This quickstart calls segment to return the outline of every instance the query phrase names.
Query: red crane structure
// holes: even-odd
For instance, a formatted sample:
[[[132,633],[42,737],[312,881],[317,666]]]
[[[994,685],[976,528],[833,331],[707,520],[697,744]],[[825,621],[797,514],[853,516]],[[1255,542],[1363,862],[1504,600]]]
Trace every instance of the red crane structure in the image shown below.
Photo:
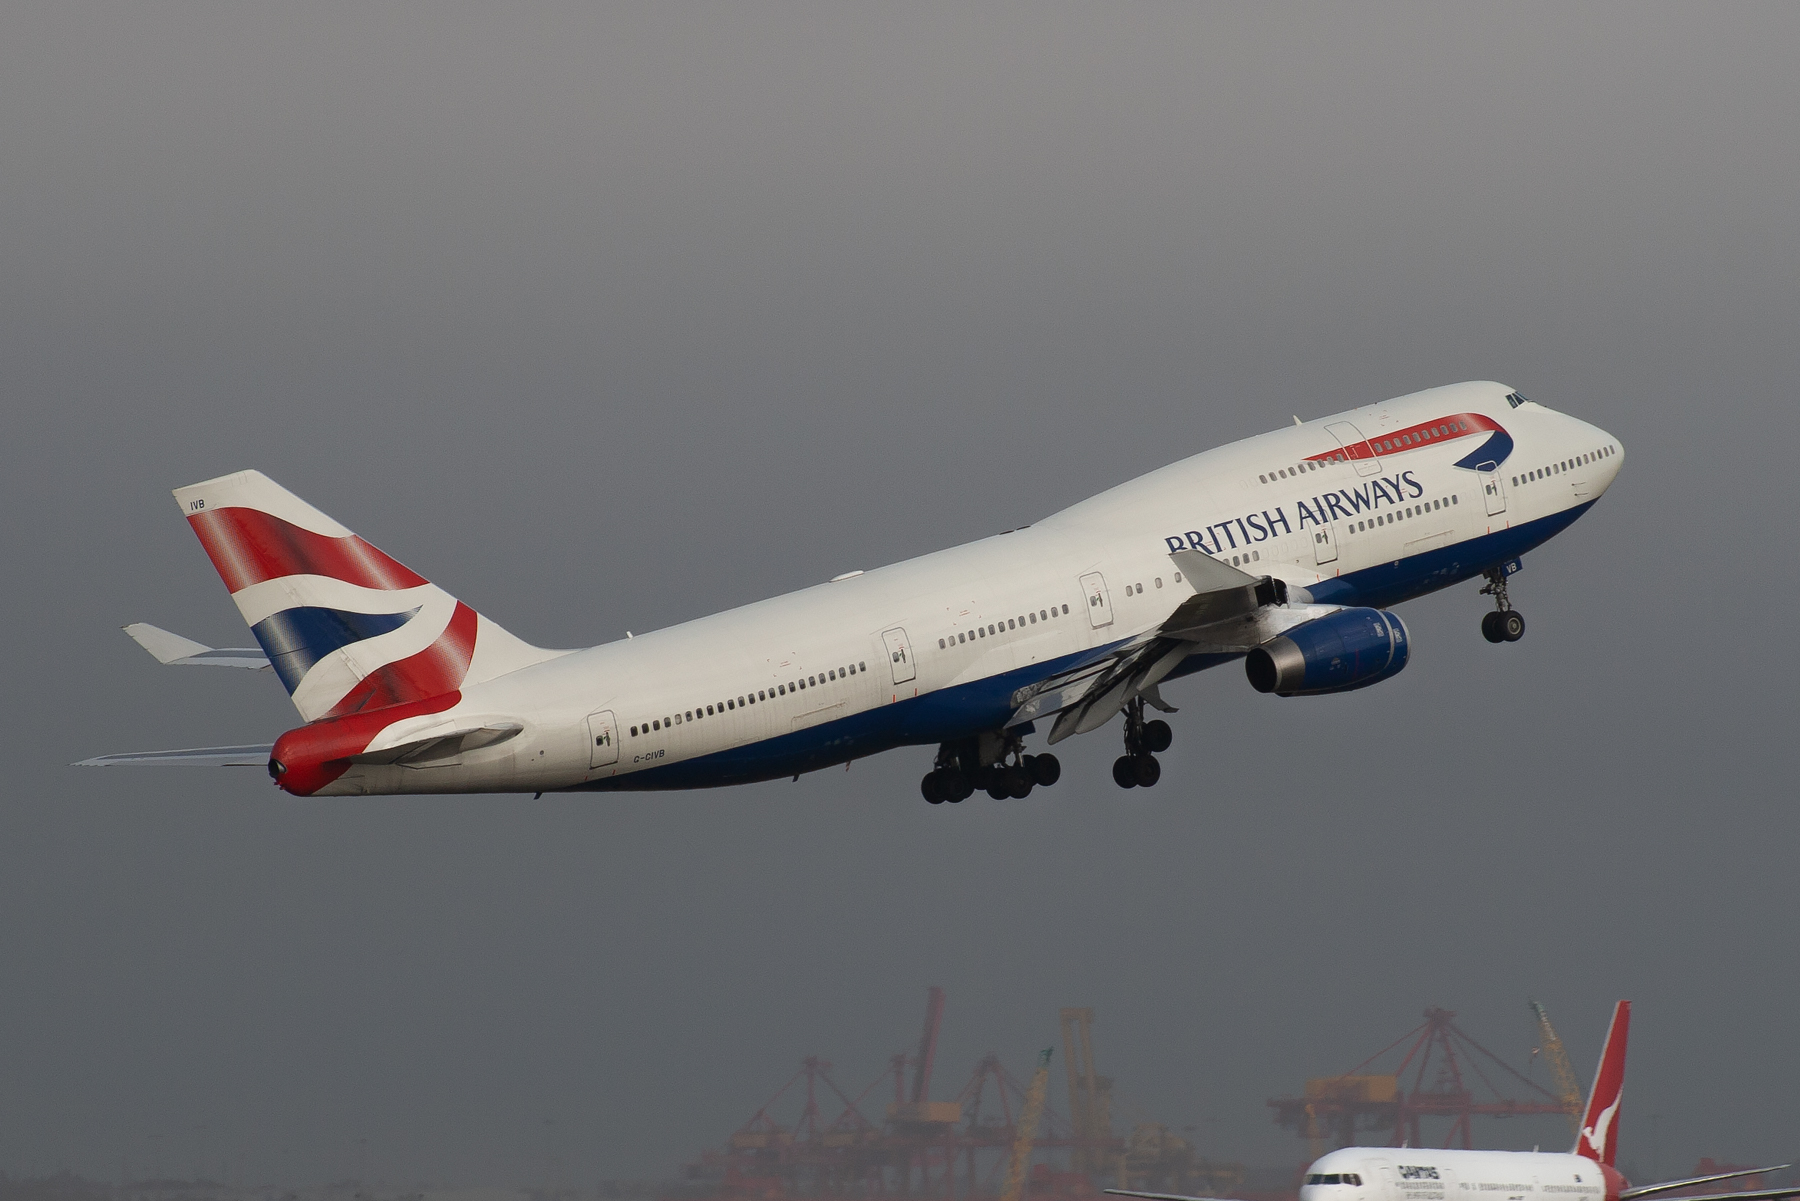
[[[1423,1011],[1424,1022],[1340,1076],[1308,1079],[1303,1096],[1270,1099],[1276,1122],[1315,1142],[1334,1141],[1339,1147],[1355,1144],[1359,1133],[1392,1131],[1390,1145],[1423,1146],[1421,1123],[1424,1118],[1446,1118],[1450,1123],[1443,1145],[1473,1147],[1472,1119],[1478,1116],[1499,1118],[1567,1113],[1560,1097],[1536,1084],[1465,1033],[1455,1023],[1455,1012],[1433,1006]],[[1392,1073],[1369,1073],[1366,1069],[1405,1044],[1409,1044]],[[1504,1095],[1488,1073],[1494,1070],[1524,1089],[1527,1100]]]

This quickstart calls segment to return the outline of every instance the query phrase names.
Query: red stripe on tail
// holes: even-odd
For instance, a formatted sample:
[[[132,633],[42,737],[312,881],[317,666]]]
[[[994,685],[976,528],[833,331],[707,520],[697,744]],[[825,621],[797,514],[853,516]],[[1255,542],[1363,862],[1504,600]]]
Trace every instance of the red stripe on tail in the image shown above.
[[[194,513],[187,518],[222,579],[232,594],[261,581],[299,574],[322,575],[372,589],[397,590],[421,586],[429,582],[355,535],[339,538],[320,535],[262,511],[240,507],[229,507]]]
[[[432,645],[409,657],[377,668],[360,682],[335,705],[328,716],[337,717],[365,710],[421,700],[458,689],[467,675],[476,639],[478,616],[474,610],[458,601],[449,625]]]

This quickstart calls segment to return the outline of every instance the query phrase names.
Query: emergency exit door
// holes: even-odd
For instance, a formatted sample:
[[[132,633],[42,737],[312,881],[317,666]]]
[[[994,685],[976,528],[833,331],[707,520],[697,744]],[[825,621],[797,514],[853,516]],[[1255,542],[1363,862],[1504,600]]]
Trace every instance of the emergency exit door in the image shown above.
[[[1091,626],[1096,629],[1111,625],[1113,618],[1108,591],[1102,574],[1098,572],[1091,572],[1080,577]]]
[[[1314,531],[1313,536],[1315,551],[1315,563],[1321,565],[1335,561],[1338,556],[1334,525],[1329,522]]]
[[[913,680],[916,675],[911,646],[904,628],[897,627],[886,631],[881,635],[890,661],[893,683],[898,684]]]
[[[589,715],[587,721],[590,756],[590,767],[608,766],[618,761],[617,730],[613,715],[610,711],[601,711]]]
[[[1500,479],[1496,472],[1482,471],[1478,473],[1482,486],[1488,515],[1497,515],[1505,512],[1506,502]]]

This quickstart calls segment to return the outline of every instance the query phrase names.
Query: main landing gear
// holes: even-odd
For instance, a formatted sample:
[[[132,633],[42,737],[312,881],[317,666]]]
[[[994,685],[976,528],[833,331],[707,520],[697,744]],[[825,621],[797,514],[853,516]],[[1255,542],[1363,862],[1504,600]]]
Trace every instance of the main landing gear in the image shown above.
[[[1144,700],[1135,697],[1124,709],[1126,723],[1124,737],[1126,753],[1115,761],[1112,770],[1113,779],[1121,788],[1152,787],[1160,780],[1161,768],[1155,754],[1167,750],[1172,743],[1172,729],[1166,722],[1159,719],[1144,722]]]
[[[1484,574],[1489,583],[1480,590],[1481,594],[1494,596],[1497,610],[1484,615],[1481,622],[1482,635],[1491,643],[1516,642],[1521,638],[1525,630],[1525,622],[1521,614],[1511,607],[1507,589],[1506,575],[1503,568],[1488,568]]]
[[[960,803],[980,788],[994,799],[1026,799],[1036,786],[1048,787],[1060,780],[1061,766],[1055,754],[1025,755],[1022,740],[1012,735],[986,735],[940,746],[934,768],[921,780],[921,794],[929,804]],[[983,749],[989,750],[993,762],[984,762]]]

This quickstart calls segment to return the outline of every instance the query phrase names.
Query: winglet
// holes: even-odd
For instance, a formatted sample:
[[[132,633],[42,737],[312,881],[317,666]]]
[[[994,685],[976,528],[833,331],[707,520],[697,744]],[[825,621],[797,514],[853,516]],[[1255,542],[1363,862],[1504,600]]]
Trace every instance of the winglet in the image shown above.
[[[269,670],[271,664],[261,648],[238,648],[216,649],[146,623],[135,623],[123,627],[124,632],[162,663],[168,665],[207,665]]]
[[[1617,1003],[1608,1031],[1602,1055],[1573,1152],[1608,1166],[1614,1165],[1619,1131],[1618,1117],[1621,1103],[1631,1002],[1623,999]]]

